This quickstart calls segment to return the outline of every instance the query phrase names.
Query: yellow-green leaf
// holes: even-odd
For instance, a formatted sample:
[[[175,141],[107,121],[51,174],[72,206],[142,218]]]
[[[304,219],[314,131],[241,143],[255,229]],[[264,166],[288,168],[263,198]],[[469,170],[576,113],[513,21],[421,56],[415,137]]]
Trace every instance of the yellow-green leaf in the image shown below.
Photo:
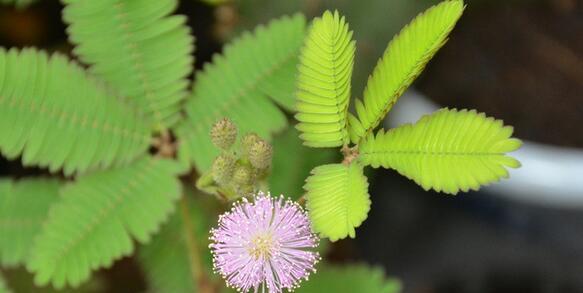
[[[306,191],[306,206],[309,213],[313,228],[317,232],[323,237],[328,237],[332,241],[348,237],[355,238],[355,228],[359,226],[367,217],[371,202],[369,198],[367,178],[363,175],[363,167],[357,162],[353,162],[349,165],[341,164],[331,164],[319,166],[312,170],[311,175],[306,181],[304,188]]]
[[[422,71],[427,63],[445,43],[448,35],[461,15],[464,9],[463,0],[453,0],[443,2],[431,8],[419,15],[398,34],[389,44],[382,57],[377,64],[372,74],[369,78],[363,96],[363,100],[357,100],[355,106],[358,118],[351,115],[350,122],[350,134],[352,142],[357,143],[377,126],[384,118],[402,94]]]
[[[360,146],[360,159],[365,164],[371,165],[376,168],[380,166],[394,169],[403,175],[413,180],[427,190],[431,188],[435,190],[455,195],[458,191],[478,190],[480,186],[509,177],[506,167],[515,168],[520,166],[520,162],[504,154],[520,148],[521,143],[519,139],[511,138],[513,128],[509,126],[504,126],[502,121],[489,117],[475,111],[442,109],[432,114],[424,116],[416,124],[407,124],[387,131],[381,130],[376,135],[370,134]]]
[[[314,19],[300,56],[300,63],[298,69],[297,113],[295,117],[299,122],[296,128],[303,133],[299,136],[304,140],[304,144],[313,147],[334,147],[349,143],[347,124],[347,112],[349,103],[355,48],[355,43],[352,39],[352,34],[344,18],[337,11],[333,13],[326,11],[321,18]]]

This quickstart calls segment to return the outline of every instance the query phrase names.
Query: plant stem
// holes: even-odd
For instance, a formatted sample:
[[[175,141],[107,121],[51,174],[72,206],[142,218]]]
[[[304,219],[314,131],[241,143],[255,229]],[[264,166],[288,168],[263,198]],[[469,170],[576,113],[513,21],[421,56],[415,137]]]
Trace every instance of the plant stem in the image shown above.
[[[300,206],[305,206],[306,199],[305,198],[306,195],[305,194],[303,195],[297,200],[298,204],[302,205]]]
[[[7,281],[5,277],[4,273],[1,268],[0,271],[0,290],[5,288],[9,289],[8,286]],[[9,292],[11,292],[10,290]]]
[[[344,158],[342,162],[345,165],[350,165],[352,161],[359,157],[358,145],[351,148],[346,145],[345,144],[341,150],[342,153]]]
[[[188,199],[189,198],[184,194],[180,202],[181,214],[182,214],[184,231],[186,237],[186,241],[189,257],[190,270],[199,292],[204,293],[214,293],[215,291],[210,281],[207,277],[205,273],[200,254],[202,254],[193,233],[193,228],[191,220]]]

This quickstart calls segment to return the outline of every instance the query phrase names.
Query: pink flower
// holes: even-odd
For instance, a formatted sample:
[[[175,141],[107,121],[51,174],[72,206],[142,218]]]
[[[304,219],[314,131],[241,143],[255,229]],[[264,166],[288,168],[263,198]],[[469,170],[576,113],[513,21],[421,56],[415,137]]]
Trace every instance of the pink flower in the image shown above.
[[[311,231],[310,222],[306,213],[298,204],[289,200],[284,200],[283,195],[276,199],[267,194],[259,192],[251,203],[246,199],[234,204],[232,210],[219,217],[218,227],[211,230],[210,246],[213,256],[214,270],[222,275],[229,287],[233,287],[242,292],[247,292],[252,289],[256,291],[267,288],[269,292],[281,292],[284,288],[291,290],[298,287],[299,282],[303,279],[308,279],[309,274],[315,271],[315,265],[320,259],[319,254],[312,250],[319,245],[319,238]]]

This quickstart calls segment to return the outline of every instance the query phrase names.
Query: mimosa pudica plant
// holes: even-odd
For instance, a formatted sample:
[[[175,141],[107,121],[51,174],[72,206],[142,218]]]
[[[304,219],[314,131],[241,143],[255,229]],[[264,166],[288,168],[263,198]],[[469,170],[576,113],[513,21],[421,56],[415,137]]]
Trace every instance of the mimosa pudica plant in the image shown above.
[[[344,158],[343,163],[323,165],[313,169],[305,185],[307,206],[315,231],[333,241],[347,237],[355,237],[355,230],[366,218],[371,205],[367,179],[363,172],[363,166],[390,168],[413,180],[427,190],[431,189],[450,194],[477,189],[481,186],[509,176],[506,167],[519,168],[519,162],[505,154],[520,148],[521,141],[511,137],[513,128],[474,110],[443,109],[421,118],[417,123],[404,125],[386,131],[382,129],[374,132],[398,99],[420,73],[439,48],[444,45],[450,32],[464,10],[463,1],[445,1],[420,14],[391,41],[369,78],[362,99],[356,99],[354,104],[356,115],[348,111],[351,93],[351,78],[356,44],[346,21],[338,12],[326,12],[319,18],[315,19],[307,35],[304,47],[301,51],[298,79],[296,126],[305,145],[312,147],[341,147]]]
[[[473,110],[443,109],[421,118],[418,122],[387,130],[376,130],[395,103],[446,40],[465,7],[461,0],[444,1],[419,15],[391,41],[367,83],[362,99],[354,99],[354,114],[350,113],[351,79],[356,47],[346,21],[338,12],[326,12],[307,28],[305,18],[299,14],[278,19],[236,38],[197,73],[191,90],[194,42],[184,16],[171,14],[179,3],[175,0],[108,0],[100,1],[64,0],[63,15],[75,60],[59,53],[49,54],[34,48],[0,50],[0,152],[4,157],[20,160],[24,166],[40,167],[58,176],[0,180],[0,262],[3,268],[24,267],[33,274],[36,286],[78,287],[87,282],[94,272],[138,251],[137,258],[152,292],[223,292],[211,270],[208,232],[224,204],[267,190],[274,155],[271,136],[289,126],[285,113],[294,112],[301,138],[308,147],[339,148],[344,156],[342,163],[317,166],[306,180],[304,197],[312,232],[332,241],[355,236],[355,230],[366,218],[371,204],[364,166],[392,168],[425,188],[451,194],[468,191],[508,176],[507,167],[519,167],[519,162],[505,154],[520,147],[520,141],[511,137],[512,128]],[[364,292],[398,292],[398,283],[384,279],[380,270],[362,266],[347,266],[341,269],[325,263],[298,292],[317,292],[336,286],[339,278]],[[254,255],[270,258],[271,237]],[[217,195],[220,201],[210,200],[194,189],[193,177],[199,190]],[[0,292],[11,290],[0,274]],[[276,288],[298,287],[294,277],[288,285]],[[289,211],[299,213],[300,205],[290,205]]]

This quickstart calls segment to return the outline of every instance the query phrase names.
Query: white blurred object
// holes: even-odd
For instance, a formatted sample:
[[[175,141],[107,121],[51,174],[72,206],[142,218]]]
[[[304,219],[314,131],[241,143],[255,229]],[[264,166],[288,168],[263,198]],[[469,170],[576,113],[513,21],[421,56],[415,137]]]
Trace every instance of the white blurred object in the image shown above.
[[[510,154],[522,163],[522,168],[510,170],[510,179],[506,179],[483,188],[484,191],[526,202],[563,208],[583,208],[583,150],[547,145],[523,140],[524,145],[517,151]],[[422,115],[431,113],[441,107],[414,90],[409,90],[396,104],[385,123],[392,127],[406,123],[412,123],[418,120]]]

